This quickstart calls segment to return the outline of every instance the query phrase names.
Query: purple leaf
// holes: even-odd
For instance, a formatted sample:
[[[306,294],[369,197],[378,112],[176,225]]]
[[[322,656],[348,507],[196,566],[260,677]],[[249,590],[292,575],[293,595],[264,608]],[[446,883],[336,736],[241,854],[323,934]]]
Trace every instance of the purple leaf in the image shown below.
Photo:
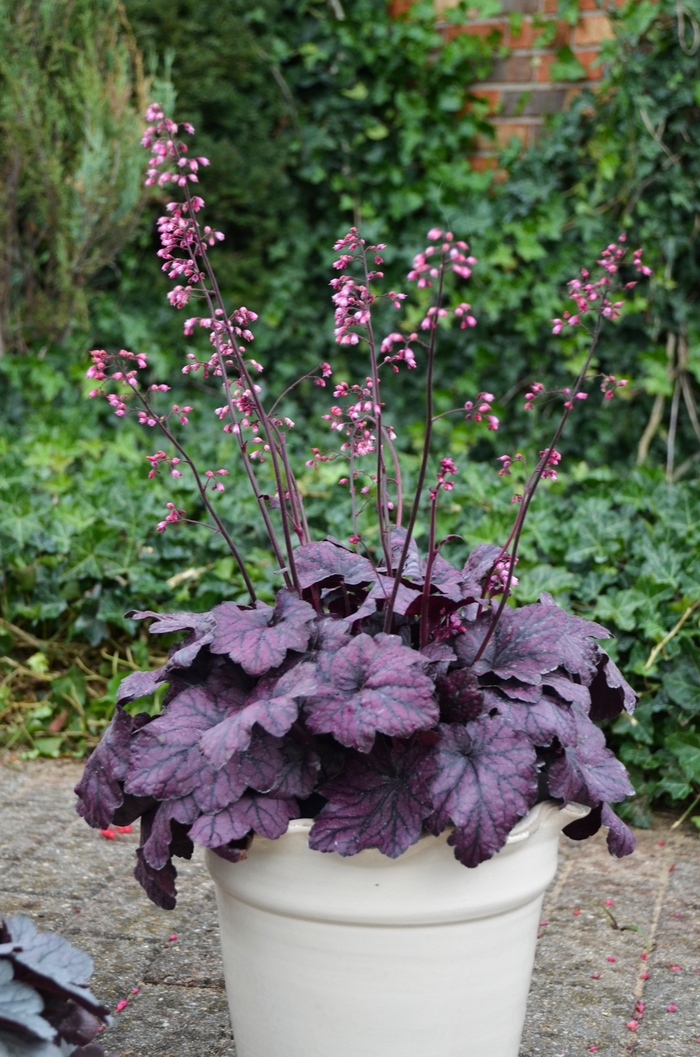
[[[408,549],[406,560],[401,577],[422,582],[421,575],[421,560],[415,539],[411,538]],[[391,529],[390,538],[390,549],[393,568],[397,568],[404,545],[407,531],[402,527]]]
[[[434,559],[431,574],[431,588],[435,588],[444,596],[455,602],[461,602],[466,599],[462,574],[448,561],[438,553]],[[425,571],[423,568],[423,580]],[[477,598],[481,595],[477,594]]]
[[[155,618],[149,629],[150,634],[165,634],[187,629],[195,629],[207,614],[175,612],[160,614],[149,610],[144,611],[131,611],[126,613],[125,617],[139,620],[150,618]]]
[[[475,867],[501,849],[512,827],[534,805],[537,794],[536,756],[534,748],[525,735],[512,729],[504,716],[483,718],[465,725],[440,725],[441,740],[436,748],[436,773],[431,790],[437,813],[431,827],[433,832],[440,832],[450,819],[457,827],[447,841],[455,847],[455,857],[466,866]]]
[[[476,675],[469,669],[460,668],[453,671],[443,678],[439,679],[436,685],[440,707],[441,719],[448,723],[455,722],[465,723],[482,715],[484,711],[484,692],[480,689]]]
[[[366,848],[376,847],[385,855],[396,859],[421,836],[423,820],[433,811],[429,789],[432,772],[430,749],[420,745],[410,747],[398,742],[391,747],[383,741],[375,744],[371,754],[352,754],[343,774],[320,789],[329,801],[316,818],[309,837],[309,847],[317,851],[336,852],[344,856],[353,855]]]
[[[81,780],[74,789],[79,799],[75,810],[94,828],[106,828],[111,823],[114,812],[121,806],[123,799],[122,783],[128,772],[132,732],[135,722],[130,714],[118,706],[112,719],[97,747],[87,761]]]
[[[282,763],[277,775],[273,788],[269,790],[270,794],[279,797],[297,797],[303,800],[311,795],[317,785],[320,768],[320,759],[316,752],[311,748],[310,744],[304,745],[290,737],[285,739],[281,747]]]
[[[12,951],[6,955],[15,967],[19,967],[23,981],[37,987],[46,989],[73,1000],[102,1019],[109,1016],[109,1008],[99,1003],[86,986],[93,970],[92,960],[85,952],[74,947],[64,937],[52,932],[37,932],[30,918],[20,915],[4,919],[5,929],[14,945]]]
[[[294,552],[297,574],[301,588],[305,589],[330,578],[338,577],[348,585],[352,585],[369,582],[377,578],[373,565],[365,557],[326,541],[311,543],[298,547]]]
[[[70,1044],[84,1046],[92,1041],[100,1029],[100,1023],[98,1019],[80,1006],[72,1002],[66,1002],[59,1016],[53,1016],[52,1020],[61,1039]]]
[[[595,808],[594,806],[587,815],[581,818],[576,819],[563,828],[562,832],[571,839],[577,841],[584,840],[596,834],[599,830],[601,826],[602,809],[603,805],[600,802]]]
[[[616,857],[623,857],[630,854],[635,850],[636,844],[635,836],[627,826],[607,804],[603,804],[601,818],[602,825],[608,828],[607,845],[611,854]]]
[[[595,669],[597,647],[591,639],[609,637],[609,632],[598,624],[568,614],[558,607],[535,603],[514,610],[506,607],[481,659],[473,663],[493,618],[492,614],[485,614],[455,638],[455,648],[463,664],[472,667],[479,675],[491,671],[501,679],[514,678],[522,682],[537,684],[545,673],[563,667],[573,674],[590,675]]]
[[[335,651],[348,643],[349,639],[349,630],[344,620],[331,617],[325,617],[316,621],[312,630],[312,640],[309,648],[313,650],[322,650]]]
[[[370,616],[377,611],[379,602],[387,604],[392,593],[394,582],[393,578],[386,576],[378,576],[374,574],[376,582],[372,586],[362,604],[356,612],[345,618],[345,623],[350,624]],[[404,615],[421,596],[419,591],[400,583],[396,596],[394,610],[397,615]]]
[[[377,732],[406,737],[416,731],[430,728],[438,719],[438,708],[433,696],[433,682],[419,669],[421,654],[402,645],[397,637],[380,635],[374,638],[361,633],[335,654],[322,653],[319,657],[318,671],[322,677],[318,691],[307,702],[308,717],[307,726],[314,733],[332,733],[341,744],[365,752],[371,749]]]
[[[192,792],[198,783],[200,773],[207,765],[197,745],[199,734],[221,721],[225,717],[226,701],[221,695],[216,695],[206,686],[195,686],[183,691],[171,702],[166,711],[133,736],[129,773],[125,785],[126,792],[143,796],[149,795],[164,800],[185,796]]]
[[[14,974],[11,962],[7,960],[0,960],[0,1027],[4,1027],[31,1032],[40,1039],[53,1040],[55,1033],[54,1028],[40,1015],[45,1005],[41,996],[34,988],[23,982],[13,979]]]
[[[119,684],[116,700],[118,704],[128,703],[151,694],[168,680],[164,675],[165,665],[152,671],[143,672],[137,671],[130,674]]]
[[[507,702],[489,691],[486,695],[488,709],[495,707],[514,729],[526,734],[535,746],[546,747],[552,744],[555,737],[565,746],[577,744],[578,730],[575,714],[571,707],[545,694],[536,703]]]
[[[295,818],[299,807],[293,798],[279,798],[262,795],[247,795],[221,811],[211,815],[203,815],[195,822],[190,833],[192,840],[207,847],[218,848],[233,841],[246,837],[251,829],[262,836],[274,840],[286,832],[290,818]]]
[[[536,703],[540,698],[544,689],[540,683],[532,684],[524,684],[518,683],[514,680],[509,680],[486,684],[483,689],[496,689],[510,699],[531,704]]]
[[[565,746],[562,756],[549,765],[549,787],[553,796],[572,802],[594,807],[601,801],[618,802],[634,792],[624,767],[605,746],[605,738],[601,730],[595,726],[588,717],[575,711],[578,734],[576,746]]]
[[[207,814],[218,812],[239,799],[248,786],[260,792],[268,792],[275,784],[283,766],[279,740],[263,732],[254,734],[247,749],[234,754],[222,768],[216,771],[202,759],[202,770],[199,782],[194,788],[193,795],[201,811]]]
[[[170,910],[175,908],[177,892],[175,882],[178,872],[170,860],[160,869],[156,870],[145,861],[142,846],[137,851],[137,864],[134,870],[134,876],[144,889],[150,900],[163,909]]]
[[[318,682],[313,664],[302,662],[279,677],[262,678],[240,708],[204,734],[200,740],[201,751],[215,769],[221,768],[234,753],[247,749],[256,723],[275,736],[282,736],[288,732],[298,715],[299,698],[310,695],[317,688]]]
[[[631,714],[634,710],[639,697],[624,678],[618,667],[610,657],[601,650],[595,674],[589,686],[591,704],[590,711],[590,719],[597,722],[616,717],[624,710]]]
[[[542,676],[542,684],[554,691],[559,697],[568,702],[577,705],[588,713],[591,702],[591,696],[587,687],[570,679],[565,672],[553,672]]]
[[[215,654],[225,654],[238,663],[251,675],[261,675],[280,665],[285,658],[288,650],[305,651],[311,632],[310,624],[315,619],[315,612],[309,604],[299,599],[293,592],[279,591],[274,608],[257,601],[255,609],[240,609],[232,603],[226,602],[214,608],[217,626],[210,649]]]
[[[187,825],[192,823],[201,812],[191,795],[182,799],[164,801],[159,805],[152,818],[148,837],[142,845],[144,858],[147,864],[156,870],[162,869],[171,857],[171,844],[173,837],[171,826],[172,821]]]
[[[478,544],[470,554],[462,570],[463,590],[463,598],[472,597],[476,599],[480,598],[482,594],[481,582],[491,569],[501,553],[501,548],[492,544]]]

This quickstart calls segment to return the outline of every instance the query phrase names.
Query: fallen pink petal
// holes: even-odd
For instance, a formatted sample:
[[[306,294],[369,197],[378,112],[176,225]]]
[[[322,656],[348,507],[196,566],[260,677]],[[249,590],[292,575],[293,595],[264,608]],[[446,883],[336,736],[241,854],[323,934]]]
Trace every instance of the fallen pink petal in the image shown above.
[[[597,972],[591,974],[591,979],[599,979],[601,978],[601,974]]]
[[[608,956],[607,959],[607,961],[611,963],[615,963],[616,961],[616,957],[614,956]]]
[[[675,1013],[677,1010],[677,1005],[674,1003],[670,1003],[666,1008],[668,1013]]]
[[[117,1002],[115,1009],[117,1013],[123,1011],[128,1005],[128,999],[122,999]]]
[[[637,1020],[632,1019],[627,1023],[626,1027],[631,1031],[637,1031],[639,1024]]]
[[[174,933],[168,937],[169,941],[177,941],[178,939],[178,935]]]
[[[650,974],[648,972],[644,972],[640,974],[639,979],[646,980],[650,978]]]

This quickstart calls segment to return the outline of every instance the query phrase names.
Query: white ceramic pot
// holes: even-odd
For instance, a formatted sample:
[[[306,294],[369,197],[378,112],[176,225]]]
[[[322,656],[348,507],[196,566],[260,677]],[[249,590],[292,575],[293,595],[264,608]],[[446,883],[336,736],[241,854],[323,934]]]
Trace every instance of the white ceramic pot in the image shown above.
[[[247,859],[234,865],[207,851],[207,864],[216,887],[226,985],[238,1057],[517,1057],[533,965],[543,894],[556,873],[558,834],[566,824],[588,813],[588,808],[540,803],[516,826],[502,851],[473,870],[456,862],[446,837],[425,836],[394,861],[371,849],[350,857],[311,851],[306,843],[312,820],[293,820],[286,834],[274,842],[256,836]]]

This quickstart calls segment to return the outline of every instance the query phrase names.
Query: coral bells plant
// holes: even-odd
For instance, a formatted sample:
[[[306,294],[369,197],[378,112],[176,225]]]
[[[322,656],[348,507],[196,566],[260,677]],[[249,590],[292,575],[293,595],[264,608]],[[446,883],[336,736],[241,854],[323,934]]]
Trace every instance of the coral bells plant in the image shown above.
[[[176,283],[168,298],[177,309],[199,306],[183,330],[208,332],[210,353],[188,352],[183,372],[211,382],[216,428],[225,430],[255,497],[281,578],[274,605],[258,600],[238,542],[217,511],[217,497],[227,485],[225,468],[198,468],[183,441],[190,406],[161,406],[169,386],[149,380],[145,354],[95,350],[88,375],[119,417],[131,414],[160,437],[148,473],[190,474],[211,524],[231,550],[249,595],[248,602],[225,601],[204,614],[132,612],[133,618],[152,618],[151,634],[185,633],[160,669],[132,674],[121,683],[116,713],[77,787],[79,812],[96,828],[142,820],[136,875],[153,901],[166,908],[176,904],[174,856],[190,857],[195,841],[233,862],[243,858],[256,835],[275,840],[295,817],[311,817],[310,848],[348,856],[370,847],[396,858],[424,834],[448,833],[458,861],[473,868],[503,847],[510,829],[542,798],[587,805],[591,813],[566,830],[581,839],[605,825],[612,854],[629,854],[634,838],[610,806],[633,791],[597,724],[635,706],[635,694],[599,643],[610,635],[601,625],[570,615],[544,594],[537,604],[514,606],[515,567],[525,519],[541,479],[554,478],[561,458],[556,446],[569,416],[583,407],[593,384],[609,402],[625,381],[588,374],[603,324],[620,314],[622,292],[648,273],[639,250],[628,257],[624,236],[604,250],[592,273],[585,269],[569,286],[574,309],[553,321],[555,334],[573,327],[588,332],[588,357],[573,388],[553,392],[536,382],[526,394],[526,408],[558,400],[562,416],[517,496],[509,538],[475,547],[461,569],[447,561],[435,524],[440,495],[451,490],[457,467],[450,457],[432,459],[433,383],[439,332],[453,320],[466,330],[478,322],[460,291],[476,263],[465,242],[434,228],[407,277],[430,303],[416,329],[396,329],[383,338],[375,333],[375,309],[382,300],[400,312],[407,294],[381,290],[383,245],[369,246],[354,227],[337,243],[332,285],[337,344],[362,352],[367,366],[358,380],[333,382],[328,362],[304,377],[323,387],[334,384],[332,405],[324,417],[338,445],[333,451],[314,446],[306,466],[343,459],[351,509],[347,539],[312,540],[301,491],[291,465],[287,439],[293,424],[255,381],[263,367],[250,355],[256,313],[225,304],[210,259],[222,234],[199,219],[205,202],[194,193],[204,158],[192,159],[176,125],[152,105],[144,143],[151,154],[147,181],[178,191],[158,224],[164,272]],[[412,496],[405,495],[395,434],[382,398],[382,378],[406,370],[423,370],[426,380],[424,443]],[[493,394],[480,392],[453,411],[480,428],[498,431]],[[124,707],[167,683],[161,714],[132,713]],[[171,503],[157,531],[170,531],[189,516]],[[427,550],[421,554],[414,533],[422,509],[428,510]],[[516,452],[500,456],[501,476],[525,458]],[[273,490],[258,482],[263,472],[274,480]]]

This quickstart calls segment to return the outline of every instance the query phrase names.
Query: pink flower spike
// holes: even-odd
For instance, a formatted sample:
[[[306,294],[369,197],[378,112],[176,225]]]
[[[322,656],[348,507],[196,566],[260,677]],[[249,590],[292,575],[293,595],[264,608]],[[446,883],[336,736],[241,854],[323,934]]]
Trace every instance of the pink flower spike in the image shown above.
[[[677,1010],[677,1005],[674,1003],[670,1003],[666,1008],[668,1013],[675,1013]]]
[[[122,999],[117,1002],[115,1009],[117,1013],[123,1011],[128,1005],[128,999]]]

